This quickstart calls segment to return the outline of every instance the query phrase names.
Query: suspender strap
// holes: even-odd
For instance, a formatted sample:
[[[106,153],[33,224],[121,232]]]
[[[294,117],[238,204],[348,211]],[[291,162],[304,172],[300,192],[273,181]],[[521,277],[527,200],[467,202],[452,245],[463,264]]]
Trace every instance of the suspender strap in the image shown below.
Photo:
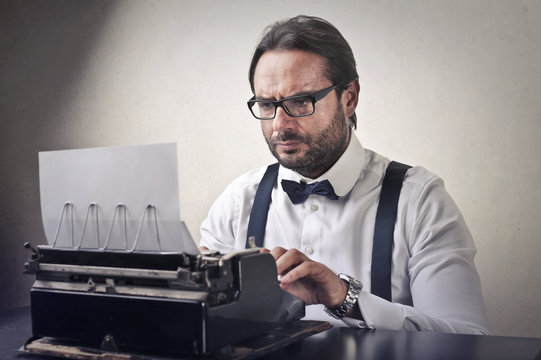
[[[398,202],[403,180],[406,172],[411,166],[392,161],[387,168],[385,176],[383,180],[376,217],[373,245],[371,271],[371,293],[391,302],[391,273],[392,257],[393,235],[397,214]]]
[[[272,190],[277,181],[279,165],[280,164],[277,163],[269,165],[263,177],[258,186],[252,207],[248,226],[246,242],[245,248],[262,247],[269,208],[271,200],[271,196]]]

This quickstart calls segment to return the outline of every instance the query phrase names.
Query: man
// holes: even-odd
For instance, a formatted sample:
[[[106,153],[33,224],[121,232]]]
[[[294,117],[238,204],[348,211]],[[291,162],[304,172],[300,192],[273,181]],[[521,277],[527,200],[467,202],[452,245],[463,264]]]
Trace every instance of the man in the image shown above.
[[[371,293],[380,283],[371,279],[371,270],[375,221],[382,184],[390,160],[362,147],[353,130],[356,126],[355,110],[358,102],[359,86],[354,57],[348,44],[335,27],[320,18],[299,16],[276,24],[269,28],[254,53],[249,74],[250,82],[254,96],[248,103],[251,113],[260,120],[263,133],[270,150],[280,164],[271,192],[263,245],[275,258],[282,288],[306,301],[307,318],[325,320],[341,325],[377,328],[485,334],[488,330],[479,278],[473,260],[476,251],[469,232],[459,211],[443,187],[443,181],[419,166],[408,169],[401,187],[392,239],[392,266],[388,287],[390,297],[386,299]],[[201,248],[229,252],[245,248],[252,203],[266,168],[260,168],[249,172],[234,181],[215,202],[201,228]],[[331,183],[322,190],[320,182]],[[302,193],[289,194],[299,188]],[[307,189],[316,188],[311,195]]]

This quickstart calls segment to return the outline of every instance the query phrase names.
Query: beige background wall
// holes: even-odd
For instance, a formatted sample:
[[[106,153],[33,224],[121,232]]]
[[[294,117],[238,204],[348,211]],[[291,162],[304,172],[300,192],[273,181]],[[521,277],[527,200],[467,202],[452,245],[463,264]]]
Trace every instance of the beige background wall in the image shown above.
[[[40,220],[37,152],[45,150],[170,142],[178,142],[181,215],[195,238],[199,238],[198,228],[213,200],[232,179],[250,168],[267,164],[272,160],[260,133],[258,122],[250,116],[244,102],[251,96],[247,79],[248,62],[262,29],[275,20],[303,13],[325,17],[336,25],[349,41],[356,55],[362,90],[357,134],[365,146],[400,161],[422,165],[442,176],[469,224],[479,250],[477,260],[492,328],[499,335],[541,336],[541,220],[541,168],[539,164],[541,127],[541,1],[480,1],[358,1],[76,1],[1,1],[0,11],[0,310],[26,305],[32,278],[20,274],[27,254],[22,248],[22,242],[45,243]]]

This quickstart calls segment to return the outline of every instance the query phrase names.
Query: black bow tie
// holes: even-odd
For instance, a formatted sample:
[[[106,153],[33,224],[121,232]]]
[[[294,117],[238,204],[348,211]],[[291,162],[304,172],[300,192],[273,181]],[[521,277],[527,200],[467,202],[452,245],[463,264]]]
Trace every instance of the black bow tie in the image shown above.
[[[286,180],[282,180],[281,183],[283,189],[288,195],[290,199],[293,204],[297,204],[306,201],[309,195],[314,194],[325,196],[333,200],[337,200],[338,198],[332,186],[328,180],[326,180],[309,184],[303,182],[299,183],[294,181]]]

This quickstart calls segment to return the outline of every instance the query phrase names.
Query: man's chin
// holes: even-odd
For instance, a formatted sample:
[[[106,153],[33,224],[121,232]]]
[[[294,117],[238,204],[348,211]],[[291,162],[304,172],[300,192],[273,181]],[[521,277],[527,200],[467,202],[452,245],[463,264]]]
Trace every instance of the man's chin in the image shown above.
[[[305,161],[305,156],[304,152],[300,149],[286,150],[287,151],[282,150],[278,150],[276,146],[270,150],[274,156],[282,166],[291,169],[296,169],[300,166],[302,166]]]
[[[297,169],[302,163],[302,158],[299,157],[298,154],[280,154],[279,156],[275,156],[281,165],[287,168],[292,169]]]

